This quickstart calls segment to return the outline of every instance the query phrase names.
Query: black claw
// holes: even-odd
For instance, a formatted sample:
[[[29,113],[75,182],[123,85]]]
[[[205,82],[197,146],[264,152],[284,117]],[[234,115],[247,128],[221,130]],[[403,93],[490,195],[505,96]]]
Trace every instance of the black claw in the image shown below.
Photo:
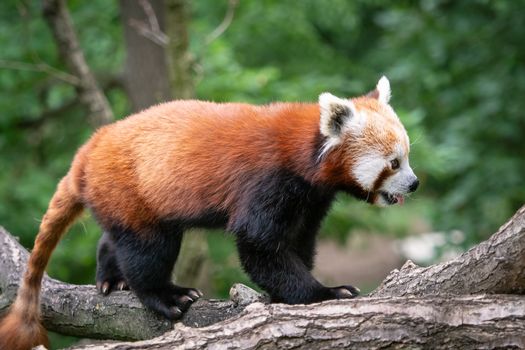
[[[160,288],[156,288],[152,290],[140,290],[135,289],[135,291],[143,303],[154,311],[163,315],[170,320],[176,320],[182,317],[183,313],[187,311],[194,301],[198,299],[199,295],[197,290],[188,288],[180,287],[172,284],[168,284]]]
[[[129,290],[129,286],[127,285],[126,281],[121,280],[117,282],[118,281],[112,280],[105,280],[101,281],[97,281],[96,283],[96,287],[98,291],[102,294],[106,296],[112,292],[112,291],[119,290]]]
[[[128,287],[125,281],[120,281],[117,286],[117,289],[122,291],[123,290],[128,289]]]
[[[171,316],[170,318],[175,320],[180,318],[183,314],[183,312],[177,307],[172,307],[170,308]]]
[[[102,285],[102,286],[101,290],[103,295],[108,295],[110,292],[110,286],[109,282],[104,282]]]
[[[183,296],[178,296],[175,298],[177,306],[183,311],[185,311],[190,307],[193,302],[193,299],[186,295],[181,295]]]
[[[188,291],[188,296],[192,298],[194,300],[196,300],[203,296],[203,293],[198,290],[193,290],[193,289]]]
[[[346,286],[342,286],[331,288],[335,298],[340,299],[354,298],[358,296],[360,294],[360,290],[357,288],[350,285],[344,285]]]

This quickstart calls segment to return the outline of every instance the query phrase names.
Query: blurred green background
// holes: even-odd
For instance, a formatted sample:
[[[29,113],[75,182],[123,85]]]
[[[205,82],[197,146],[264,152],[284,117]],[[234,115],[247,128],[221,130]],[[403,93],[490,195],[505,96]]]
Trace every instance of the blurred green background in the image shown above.
[[[229,2],[225,0],[190,1],[187,14],[189,70],[196,98],[215,101],[239,101],[262,103],[277,101],[315,101],[321,92],[328,91],[340,96],[357,96],[371,90],[382,74],[389,76],[393,93],[391,103],[406,126],[412,141],[411,163],[422,183],[419,190],[401,207],[377,209],[341,194],[323,226],[320,237],[344,243],[355,232],[373,232],[399,238],[429,230],[442,232],[445,240],[435,258],[449,250],[463,250],[488,237],[525,202],[525,133],[525,1],[488,0],[450,1],[424,0],[419,1],[271,0]],[[88,111],[78,100],[75,87],[57,77],[49,67],[67,72],[67,68],[59,57],[54,39],[42,16],[40,2],[6,0],[0,4],[0,224],[19,237],[26,247],[31,248],[41,218],[58,181],[66,172],[76,150],[94,130],[87,117]],[[148,51],[124,39],[122,11],[134,1],[76,0],[67,4],[87,61],[108,98],[116,119],[125,117],[137,108],[126,86],[126,79],[137,76],[139,71],[124,69],[127,55],[137,51],[147,55]],[[96,243],[101,232],[87,213],[60,244],[48,270],[50,276],[76,283],[94,283]],[[248,282],[236,263],[233,241],[225,233],[215,232],[206,236],[208,261],[204,272],[209,296],[226,297],[232,282]],[[152,0],[163,28],[170,25],[168,1]],[[223,33],[213,40],[209,37],[230,12],[233,17]],[[461,240],[448,233],[462,232]],[[178,96],[175,85],[170,96]]]

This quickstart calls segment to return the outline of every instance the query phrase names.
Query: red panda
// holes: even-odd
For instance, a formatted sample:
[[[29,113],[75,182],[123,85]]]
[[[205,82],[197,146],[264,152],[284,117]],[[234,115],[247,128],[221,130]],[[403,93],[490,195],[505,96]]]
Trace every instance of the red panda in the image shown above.
[[[389,103],[390,87],[388,80],[382,76],[374,90],[367,95],[351,99],[339,98],[328,93],[321,94],[318,103],[275,103],[263,106],[235,103],[214,103],[198,101],[175,101],[159,105],[99,129],[78,151],[66,176],[60,181],[42,221],[17,298],[0,325],[0,349],[24,350],[40,344],[47,345],[46,332],[40,322],[39,297],[42,277],[52,251],[69,226],[85,208],[89,208],[105,232],[98,249],[97,287],[104,295],[116,289],[130,288],[146,306],[172,320],[178,319],[202,293],[196,289],[177,286],[169,280],[179,252],[183,232],[190,227],[224,227],[235,236],[242,266],[254,281],[271,296],[272,301],[294,304],[357,296],[359,290],[353,286],[325,287],[312,276],[316,233],[337,192],[343,191],[370,203],[382,206],[403,202],[404,196],[418,187],[418,181],[408,163],[409,141],[406,131]]]

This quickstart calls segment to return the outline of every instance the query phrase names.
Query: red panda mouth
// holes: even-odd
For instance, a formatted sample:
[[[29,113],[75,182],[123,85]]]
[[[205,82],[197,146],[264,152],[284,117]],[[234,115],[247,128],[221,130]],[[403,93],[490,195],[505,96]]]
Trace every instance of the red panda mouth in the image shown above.
[[[401,205],[404,203],[404,196],[400,194],[392,194],[387,192],[381,191],[380,192],[380,193],[384,200],[390,205],[392,205],[398,203]]]

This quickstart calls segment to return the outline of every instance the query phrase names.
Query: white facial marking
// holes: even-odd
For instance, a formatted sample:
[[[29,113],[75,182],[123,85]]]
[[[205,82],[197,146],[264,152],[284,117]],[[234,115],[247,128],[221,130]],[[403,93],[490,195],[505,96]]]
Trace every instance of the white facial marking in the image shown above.
[[[405,154],[404,155],[403,147],[398,143],[395,148],[394,154],[392,155],[392,159],[398,159],[401,161],[399,170],[393,175],[386,179],[381,186],[380,190],[393,194],[405,194],[409,192],[409,188],[412,183],[416,178],[414,173],[409,164],[409,161]]]
[[[378,82],[376,86],[376,88],[379,94],[378,100],[386,104],[388,104],[389,101],[391,96],[391,90],[389,80],[385,77],[387,76],[382,76]]]
[[[386,164],[386,160],[381,154],[377,153],[367,153],[357,159],[356,163],[352,171],[354,176],[358,182],[365,190],[369,191],[373,189],[374,182],[375,182],[379,175],[383,170]]]
[[[399,171],[395,174],[386,179],[381,187],[381,190],[393,194],[405,194],[409,192],[409,188],[411,184],[416,178],[414,173],[409,164],[408,160],[405,159],[401,164]]]

